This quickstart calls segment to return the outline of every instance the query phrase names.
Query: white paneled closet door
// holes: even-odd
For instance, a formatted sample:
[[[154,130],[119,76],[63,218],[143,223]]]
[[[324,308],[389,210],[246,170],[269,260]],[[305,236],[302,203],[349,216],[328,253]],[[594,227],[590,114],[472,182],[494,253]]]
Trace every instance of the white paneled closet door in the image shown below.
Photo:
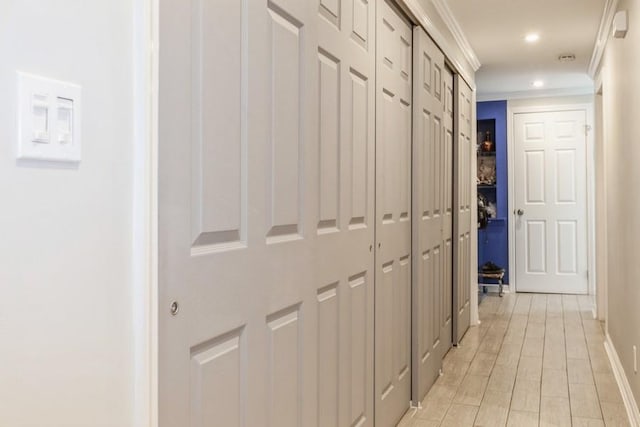
[[[374,264],[375,136],[375,2],[360,0],[321,0],[319,5],[317,58],[319,97],[319,201],[318,222],[313,232],[317,234],[318,253],[316,258],[317,270],[315,275],[318,305],[318,420],[303,420],[302,425],[329,427],[373,426]]]
[[[373,425],[373,276],[374,178],[374,3],[360,0],[321,1],[275,0],[195,0],[188,2],[160,0],[159,175],[159,415],[161,427],[234,426],[294,427],[318,422],[322,426]]]
[[[454,244],[454,257],[453,261],[454,271],[454,339],[456,343],[460,341],[469,327],[470,321],[471,258],[470,236],[472,220],[471,215],[471,156],[473,152],[472,139],[473,114],[472,91],[465,81],[456,74],[454,87],[457,103],[455,107],[456,113],[454,149],[454,222],[453,232]]]
[[[452,257],[451,231],[452,227],[452,167],[453,163],[452,76],[445,66],[443,54],[421,27],[414,27],[414,52],[413,67],[414,71],[413,124],[413,209],[413,257],[413,284],[412,288],[413,324],[413,382],[412,399],[420,402],[436,379],[442,366],[442,359],[451,345],[452,279],[451,267]]]
[[[376,73],[376,228],[375,333],[375,419],[377,427],[394,426],[409,407],[411,387],[411,214],[412,60],[412,28],[399,11],[384,0],[377,0],[376,36],[377,40]]]

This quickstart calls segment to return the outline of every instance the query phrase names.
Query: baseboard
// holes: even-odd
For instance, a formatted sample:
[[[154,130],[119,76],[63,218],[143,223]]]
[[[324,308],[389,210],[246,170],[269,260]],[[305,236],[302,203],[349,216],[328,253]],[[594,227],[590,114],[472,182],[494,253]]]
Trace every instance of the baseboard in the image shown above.
[[[495,283],[487,283],[489,284],[478,283],[478,288],[481,292],[483,286],[486,286],[487,288],[488,293],[498,293],[499,289],[499,285]],[[508,284],[503,284],[503,293],[510,293],[510,285]]]
[[[610,334],[606,334],[604,346],[612,366],[613,373],[620,390],[630,423],[631,427],[640,427],[640,412],[621,362],[609,335]]]

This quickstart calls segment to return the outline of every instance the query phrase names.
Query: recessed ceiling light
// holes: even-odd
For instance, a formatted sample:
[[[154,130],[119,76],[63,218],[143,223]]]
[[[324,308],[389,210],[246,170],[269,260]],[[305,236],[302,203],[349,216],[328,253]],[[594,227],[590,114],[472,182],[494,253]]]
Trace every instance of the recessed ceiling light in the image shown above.
[[[525,41],[529,43],[534,43],[538,41],[540,37],[539,34],[535,33],[530,33],[525,36]]]
[[[533,87],[538,88],[540,88],[544,86],[544,82],[541,80],[536,80],[531,83]]]

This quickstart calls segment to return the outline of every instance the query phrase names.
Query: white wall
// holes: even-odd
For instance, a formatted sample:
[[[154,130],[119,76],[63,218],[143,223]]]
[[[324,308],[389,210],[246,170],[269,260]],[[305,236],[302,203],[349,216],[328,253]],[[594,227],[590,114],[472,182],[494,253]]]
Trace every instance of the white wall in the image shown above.
[[[595,231],[596,235],[595,239],[596,243],[595,251],[596,275],[597,317],[600,321],[605,321],[607,316],[607,301],[606,297],[608,273],[607,258],[607,228],[606,205],[607,201],[606,196],[606,166],[604,140],[603,103],[602,94],[597,94],[594,98],[595,142],[595,168],[594,172],[595,186]]]
[[[132,21],[132,2],[128,0],[59,0],[53,1],[3,0],[0,7],[0,207],[0,426],[131,426],[133,377],[131,302],[132,190]],[[82,161],[77,169],[17,165],[15,158],[16,126],[16,69],[78,84],[83,87]]]
[[[638,307],[640,300],[640,263],[638,259],[640,236],[640,218],[638,214],[640,206],[640,145],[638,139],[640,132],[640,55],[640,4],[635,0],[620,0],[618,10],[628,10],[629,30],[625,39],[608,39],[602,70],[605,165],[605,192],[607,200],[607,236],[608,272],[607,286],[608,312],[607,329],[637,401],[640,405],[640,375],[633,372],[633,345],[640,347],[640,311]]]

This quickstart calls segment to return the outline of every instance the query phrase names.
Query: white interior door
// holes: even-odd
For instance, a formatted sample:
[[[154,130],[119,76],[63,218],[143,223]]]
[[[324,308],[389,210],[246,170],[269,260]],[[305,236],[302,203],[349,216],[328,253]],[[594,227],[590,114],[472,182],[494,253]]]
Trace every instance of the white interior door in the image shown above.
[[[412,400],[420,402],[437,378],[442,365],[442,359],[451,345],[452,307],[452,229],[453,99],[453,76],[445,67],[443,54],[421,27],[414,27],[414,91],[413,103],[413,192],[413,236],[412,241],[413,251],[412,322],[413,350],[412,354],[413,380]]]
[[[378,427],[395,426],[409,406],[411,387],[411,172],[412,31],[411,26],[386,0],[378,0],[377,26],[376,153],[376,233],[375,326],[375,420]]]
[[[312,422],[324,426],[373,425],[373,317],[374,133],[373,40],[374,4],[359,0],[310,2],[294,0],[256,1],[216,0],[160,1],[159,176],[159,418],[161,427],[208,426],[252,426],[295,427]]]
[[[469,327],[470,322],[471,240],[471,156],[474,150],[471,143],[473,110],[472,92],[468,85],[460,76],[456,74],[454,88],[457,100],[455,107],[456,111],[454,151],[454,227],[454,257],[453,261],[454,283],[454,339],[456,343],[460,341]]]
[[[585,128],[586,112],[582,110],[572,111],[542,112],[514,114],[515,175],[516,283],[518,291],[531,292],[587,294],[588,290],[587,271],[586,172],[586,135]]]

